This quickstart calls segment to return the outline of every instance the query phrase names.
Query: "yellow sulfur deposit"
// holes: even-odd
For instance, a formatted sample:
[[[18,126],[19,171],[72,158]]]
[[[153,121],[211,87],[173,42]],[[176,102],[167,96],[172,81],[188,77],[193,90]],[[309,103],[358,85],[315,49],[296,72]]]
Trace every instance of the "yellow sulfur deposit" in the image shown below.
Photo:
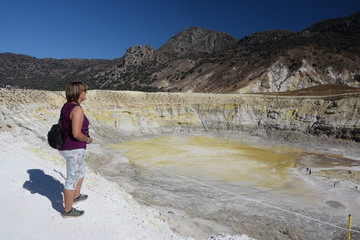
[[[179,137],[159,136],[157,137],[138,140],[133,140],[113,145],[113,147],[122,151],[124,155],[136,164],[142,164],[160,167],[166,170],[190,177],[241,184],[253,184],[261,187],[282,188],[287,182],[291,181],[291,170],[297,158],[296,154],[296,150],[288,148],[264,148],[256,147],[234,140],[225,140],[217,138],[202,136]]]

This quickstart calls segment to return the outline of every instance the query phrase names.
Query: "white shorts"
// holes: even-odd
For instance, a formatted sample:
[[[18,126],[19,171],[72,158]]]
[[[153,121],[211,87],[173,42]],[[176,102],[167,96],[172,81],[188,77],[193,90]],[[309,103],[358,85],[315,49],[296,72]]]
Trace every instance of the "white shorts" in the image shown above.
[[[79,180],[85,176],[85,149],[75,149],[71,150],[67,150],[59,151],[60,154],[65,158],[66,162],[67,174],[64,189],[69,190],[75,190],[77,184]]]

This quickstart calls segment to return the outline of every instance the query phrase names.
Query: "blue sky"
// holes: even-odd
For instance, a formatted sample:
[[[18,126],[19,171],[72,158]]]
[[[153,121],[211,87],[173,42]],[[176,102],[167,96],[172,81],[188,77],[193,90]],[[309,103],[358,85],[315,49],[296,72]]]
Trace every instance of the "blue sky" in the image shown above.
[[[360,10],[360,0],[304,0],[300,1],[280,0],[216,0],[116,0],[47,0],[43,1],[35,0],[0,0],[0,53],[9,52],[28,55],[39,58],[59,58],[112,59],[121,57],[130,46],[150,44],[156,49],[165,43],[174,35],[192,26],[198,26],[209,29],[228,33],[239,38],[255,32],[273,29],[284,29],[292,31],[300,31],[312,24],[324,19],[347,16]]]

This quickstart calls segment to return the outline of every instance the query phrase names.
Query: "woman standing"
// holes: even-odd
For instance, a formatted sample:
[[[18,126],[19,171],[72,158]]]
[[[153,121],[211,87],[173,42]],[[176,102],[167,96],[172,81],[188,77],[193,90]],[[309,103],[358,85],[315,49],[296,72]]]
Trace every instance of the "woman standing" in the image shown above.
[[[67,101],[63,106],[61,110],[62,119],[61,122],[61,128],[63,139],[63,146],[59,149],[59,153],[65,158],[66,162],[67,174],[64,189],[64,211],[62,214],[63,217],[77,217],[82,216],[85,212],[73,208],[73,204],[82,201],[86,200],[88,196],[80,193],[85,173],[85,151],[87,144],[91,144],[93,140],[90,136],[88,128],[89,126],[89,121],[84,114],[82,107],[80,105],[86,98],[87,89],[85,84],[81,82],[73,82],[67,85],[65,94]]]

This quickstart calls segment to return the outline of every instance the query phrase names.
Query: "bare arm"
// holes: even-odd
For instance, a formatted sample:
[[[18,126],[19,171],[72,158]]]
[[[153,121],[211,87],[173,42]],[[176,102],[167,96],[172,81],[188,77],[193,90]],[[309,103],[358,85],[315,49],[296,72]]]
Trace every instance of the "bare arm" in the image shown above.
[[[84,120],[84,114],[82,108],[79,106],[77,106],[71,111],[70,116],[70,117],[72,125],[72,135],[78,140],[83,142],[87,142],[88,141],[88,137],[81,132],[82,125]],[[92,142],[92,138],[91,137],[88,143],[90,143]]]

